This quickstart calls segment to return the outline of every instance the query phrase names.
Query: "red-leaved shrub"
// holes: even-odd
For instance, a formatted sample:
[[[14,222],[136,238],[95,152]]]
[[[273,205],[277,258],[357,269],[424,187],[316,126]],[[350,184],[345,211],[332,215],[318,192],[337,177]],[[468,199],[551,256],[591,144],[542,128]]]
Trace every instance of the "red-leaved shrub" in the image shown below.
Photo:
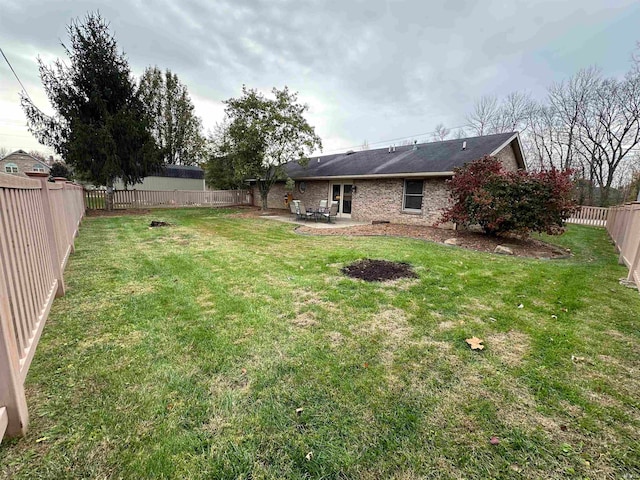
[[[454,222],[463,226],[480,225],[487,234],[494,235],[509,233],[523,235],[533,232],[560,234],[564,231],[563,222],[578,208],[574,198],[574,188],[570,170],[559,171],[555,169],[538,172],[529,172],[522,170],[511,172],[504,171],[501,164],[495,157],[486,156],[480,159],[454,170],[454,176],[448,183],[453,203],[443,214],[439,223]]]

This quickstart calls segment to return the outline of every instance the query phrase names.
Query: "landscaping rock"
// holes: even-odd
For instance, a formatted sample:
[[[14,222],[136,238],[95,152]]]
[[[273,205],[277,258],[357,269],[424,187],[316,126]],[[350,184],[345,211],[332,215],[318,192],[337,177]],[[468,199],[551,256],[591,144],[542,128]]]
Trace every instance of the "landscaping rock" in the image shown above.
[[[455,238],[450,238],[444,241],[443,243],[446,245],[450,245],[455,246],[459,245],[459,241],[458,238],[453,237]]]
[[[498,245],[494,250],[494,253],[499,254],[510,255],[514,255],[514,253],[512,249],[508,247],[502,245]]]

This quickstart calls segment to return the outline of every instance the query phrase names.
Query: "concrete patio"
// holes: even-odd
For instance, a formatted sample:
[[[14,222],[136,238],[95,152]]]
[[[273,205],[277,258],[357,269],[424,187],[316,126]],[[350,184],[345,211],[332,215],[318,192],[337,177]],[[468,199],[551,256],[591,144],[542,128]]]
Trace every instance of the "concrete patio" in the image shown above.
[[[331,223],[319,219],[318,221],[310,220],[305,221],[301,220],[295,220],[295,217],[289,214],[268,214],[264,215],[260,215],[259,218],[306,226],[313,228],[323,229],[332,228],[343,228],[361,225],[368,225],[368,222],[359,222],[344,218],[338,218],[332,219]]]

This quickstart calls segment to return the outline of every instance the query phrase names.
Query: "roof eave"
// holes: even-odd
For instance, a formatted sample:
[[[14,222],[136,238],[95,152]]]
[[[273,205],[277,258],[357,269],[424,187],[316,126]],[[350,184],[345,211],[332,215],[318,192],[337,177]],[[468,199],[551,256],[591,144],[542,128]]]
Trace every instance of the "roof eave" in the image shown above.
[[[380,174],[343,175],[331,176],[291,176],[292,179],[298,181],[308,181],[321,180],[332,181],[330,180],[373,179],[402,178],[444,178],[453,176],[454,172],[452,171],[446,171],[444,172],[410,172],[402,173]]]

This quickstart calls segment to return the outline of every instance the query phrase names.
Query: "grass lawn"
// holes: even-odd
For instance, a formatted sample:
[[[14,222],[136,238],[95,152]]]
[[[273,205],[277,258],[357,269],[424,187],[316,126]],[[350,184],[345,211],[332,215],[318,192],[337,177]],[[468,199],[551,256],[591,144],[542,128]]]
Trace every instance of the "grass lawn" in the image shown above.
[[[56,300],[26,382],[31,421],[28,437],[0,444],[0,474],[13,478],[364,478],[640,478],[640,331],[640,294],[617,283],[625,273],[603,229],[572,226],[565,236],[551,240],[573,250],[572,259],[552,261],[528,260],[474,252],[416,240],[392,238],[320,237],[295,235],[291,225],[260,219],[234,218],[230,210],[156,210],[152,215],[85,219],[66,273],[67,296]],[[411,262],[420,278],[373,285],[342,276],[340,268],[362,257]],[[464,340],[473,335],[484,339],[486,350],[471,351]],[[148,229],[151,219],[170,221],[175,227]]]

